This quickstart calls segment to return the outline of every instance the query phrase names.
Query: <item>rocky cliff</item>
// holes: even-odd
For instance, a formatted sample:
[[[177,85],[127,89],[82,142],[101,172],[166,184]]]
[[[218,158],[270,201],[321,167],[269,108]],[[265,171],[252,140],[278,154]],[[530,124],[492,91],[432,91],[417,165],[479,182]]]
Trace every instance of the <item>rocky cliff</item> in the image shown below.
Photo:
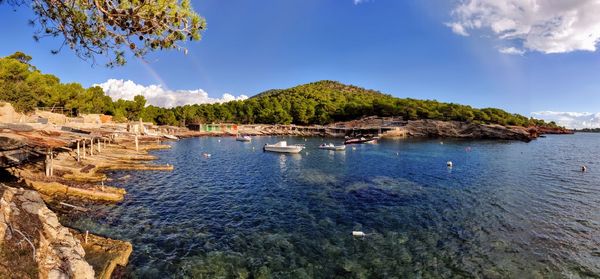
[[[531,133],[528,128],[522,127],[510,126],[506,127],[501,125],[492,125],[452,121],[426,120],[417,120],[413,121],[407,121],[406,125],[399,127],[396,133],[411,137],[440,137],[457,138],[480,139],[491,139],[514,140],[519,140],[528,142],[537,137],[537,133]]]
[[[10,274],[12,278],[94,278],[94,272],[92,268],[84,259],[85,253],[79,240],[66,228],[60,224],[55,213],[48,209],[38,193],[34,191],[15,188],[0,184],[0,274]]]

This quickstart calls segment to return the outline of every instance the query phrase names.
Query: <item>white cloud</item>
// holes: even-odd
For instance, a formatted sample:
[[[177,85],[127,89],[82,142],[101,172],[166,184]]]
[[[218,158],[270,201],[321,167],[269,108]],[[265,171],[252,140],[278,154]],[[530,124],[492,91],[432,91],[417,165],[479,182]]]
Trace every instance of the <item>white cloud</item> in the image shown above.
[[[555,121],[558,125],[563,126],[574,129],[589,128],[600,128],[600,113],[572,112],[541,111],[530,113],[533,117],[547,121]]]
[[[581,50],[586,51],[595,51],[597,43],[600,39],[600,1],[596,0],[463,0],[453,9],[452,14],[454,21],[447,24],[455,33],[465,35],[470,30],[482,29],[489,30],[499,39],[506,40],[518,45],[516,49],[536,51],[544,53],[563,53]]]
[[[187,90],[168,90],[159,85],[153,85],[145,86],[137,84],[130,80],[124,80],[110,79],[105,82],[100,84],[94,84],[94,86],[98,86],[102,88],[106,94],[115,100],[120,99],[129,100],[133,100],[134,96],[141,95],[146,98],[147,104],[167,108],[191,104],[219,103],[237,100],[243,100],[249,98],[243,94],[237,97],[230,94],[225,94],[220,98],[211,98],[203,89]]]
[[[354,5],[358,5],[369,1],[370,0],[353,0]]]
[[[505,47],[503,48],[499,48],[499,52],[504,54],[517,55],[522,55],[526,52],[524,50],[513,47]]]
[[[454,33],[463,36],[469,36],[468,32],[465,30],[464,26],[458,23],[454,22],[452,23],[446,23],[447,26],[451,28]]]

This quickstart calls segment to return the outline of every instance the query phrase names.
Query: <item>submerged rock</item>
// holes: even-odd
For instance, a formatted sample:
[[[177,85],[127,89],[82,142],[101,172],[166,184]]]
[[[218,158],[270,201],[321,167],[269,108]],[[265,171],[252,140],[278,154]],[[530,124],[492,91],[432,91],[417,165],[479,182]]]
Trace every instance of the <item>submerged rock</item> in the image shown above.
[[[94,278],[94,270],[84,259],[85,253],[81,244],[68,229],[60,224],[55,213],[48,209],[39,194],[34,191],[14,188],[0,184],[0,274],[11,274],[18,278]]]

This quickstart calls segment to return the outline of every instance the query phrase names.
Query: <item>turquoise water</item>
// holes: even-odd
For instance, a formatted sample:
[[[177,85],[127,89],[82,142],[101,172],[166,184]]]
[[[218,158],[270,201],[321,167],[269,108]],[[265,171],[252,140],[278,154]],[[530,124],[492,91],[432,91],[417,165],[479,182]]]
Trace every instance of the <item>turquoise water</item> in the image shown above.
[[[600,277],[600,134],[578,134],[543,138],[529,143],[505,141],[412,140],[386,140],[374,145],[358,145],[343,152],[324,151],[316,148],[323,141],[319,138],[284,138],[290,143],[306,143],[307,149],[297,156],[262,152],[262,144],[275,142],[283,137],[257,137],[250,143],[235,142],[233,138],[195,138],[174,142],[171,150],[153,152],[161,158],[157,162],[175,165],[174,172],[112,172],[113,185],[127,188],[128,194],[124,202],[116,205],[98,205],[93,214],[63,219],[70,226],[133,242],[134,250],[126,275],[135,278],[423,278],[442,277],[529,278]],[[368,234],[363,238],[351,237],[354,229]],[[588,165],[588,173],[578,172],[581,164]],[[454,161],[454,168],[445,167],[448,160]],[[203,152],[213,154],[210,158],[202,157]]]

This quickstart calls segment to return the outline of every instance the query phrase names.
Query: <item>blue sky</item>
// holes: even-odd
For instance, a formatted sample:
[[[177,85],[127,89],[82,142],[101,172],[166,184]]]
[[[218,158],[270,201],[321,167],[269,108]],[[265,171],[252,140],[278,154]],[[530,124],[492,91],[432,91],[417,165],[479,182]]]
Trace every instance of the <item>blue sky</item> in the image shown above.
[[[547,118],[566,117],[562,112],[598,112],[600,105],[600,57],[594,46],[600,35],[595,16],[600,9],[588,0],[573,1],[573,6],[542,4],[542,9],[528,11],[528,7],[519,7],[530,14],[519,17],[507,7],[522,0],[468,0],[464,1],[420,0],[364,0],[357,3],[353,0],[268,0],[254,1],[228,0],[191,1],[197,12],[207,19],[208,25],[201,41],[187,44],[189,55],[174,51],[152,53],[144,62],[131,57],[127,66],[111,69],[80,60],[68,48],[55,56],[49,51],[59,45],[60,40],[44,39],[38,43],[32,40],[33,28],[26,24],[32,13],[24,6],[15,12],[6,4],[0,5],[4,39],[0,47],[0,55],[8,55],[19,49],[33,56],[33,63],[44,72],[56,74],[64,82],[78,82],[84,85],[104,84],[113,78],[113,90],[145,91],[152,85],[154,95],[166,91],[171,96],[201,93],[210,101],[219,100],[225,94],[249,96],[271,88],[283,88],[317,80],[330,79],[377,90],[397,96],[453,102],[480,107],[497,107],[527,115],[533,112],[548,111],[535,116]],[[543,26],[549,14],[569,14],[573,11],[579,12],[574,24],[561,29],[560,36],[549,38],[533,28],[519,29],[523,26]],[[129,97],[128,92],[113,93],[113,96]],[[592,14],[588,17],[580,11],[587,11]]]

